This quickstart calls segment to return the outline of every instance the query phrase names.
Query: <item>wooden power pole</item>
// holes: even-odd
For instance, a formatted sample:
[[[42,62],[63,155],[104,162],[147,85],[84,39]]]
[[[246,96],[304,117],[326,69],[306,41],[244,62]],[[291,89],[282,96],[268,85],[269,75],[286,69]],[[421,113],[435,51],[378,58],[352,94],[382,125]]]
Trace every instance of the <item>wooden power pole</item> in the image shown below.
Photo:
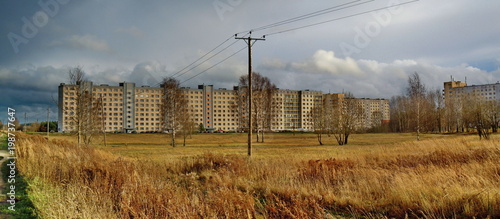
[[[238,39],[243,40],[247,43],[248,47],[248,89],[248,121],[249,121],[248,128],[249,126],[248,133],[248,156],[252,156],[252,102],[252,47],[255,42],[259,40],[265,40],[265,35],[261,38],[252,38],[251,36],[247,37],[237,37],[237,35],[235,35],[235,39]]]
[[[47,141],[49,137],[49,131],[50,133],[49,129],[50,129],[49,123],[50,124],[49,122],[50,118],[50,107],[48,107],[47,110]]]
[[[100,94],[100,99],[101,115],[102,123],[102,127],[104,138],[104,146],[107,147],[106,135],[105,120],[106,118],[104,114],[103,101],[102,94]]]

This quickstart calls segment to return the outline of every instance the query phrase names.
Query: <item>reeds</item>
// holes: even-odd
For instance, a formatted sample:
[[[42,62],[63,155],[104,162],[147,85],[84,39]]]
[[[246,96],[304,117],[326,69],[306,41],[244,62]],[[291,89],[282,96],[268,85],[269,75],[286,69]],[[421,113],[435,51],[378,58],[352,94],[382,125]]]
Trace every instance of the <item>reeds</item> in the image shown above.
[[[29,181],[32,199],[40,215],[47,218],[322,218],[330,216],[393,217],[431,218],[500,217],[500,142],[494,140],[477,142],[466,138],[442,139],[381,146],[364,146],[380,148],[368,152],[358,148],[338,157],[315,159],[298,156],[277,156],[248,159],[244,156],[207,153],[203,155],[163,161],[151,161],[122,157],[90,147],[80,147],[62,140],[48,142],[43,137],[22,135],[19,140],[18,154],[19,168]]]

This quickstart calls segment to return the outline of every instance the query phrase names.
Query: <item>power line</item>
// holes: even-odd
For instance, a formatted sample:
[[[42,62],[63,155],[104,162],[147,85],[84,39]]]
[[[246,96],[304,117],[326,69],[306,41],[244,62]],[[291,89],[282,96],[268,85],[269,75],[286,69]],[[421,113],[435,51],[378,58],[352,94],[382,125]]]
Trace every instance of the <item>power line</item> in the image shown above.
[[[172,77],[177,78],[185,74],[198,67],[204,63],[210,60],[221,53],[226,50],[237,42],[238,41],[236,41],[225,47],[213,55],[209,57],[201,62],[198,61],[200,61],[201,60],[208,55],[213,52],[233,38],[234,36],[232,35],[214,48],[190,64],[174,74],[169,77]],[[195,66],[193,66],[196,62],[200,62]],[[161,85],[161,81],[160,83],[159,81],[158,86]],[[248,33],[243,36],[245,36],[249,35],[249,33]],[[207,69],[202,72],[209,70]],[[194,67],[189,68],[190,66]],[[190,79],[193,78],[192,76]],[[211,68],[215,66],[210,67]]]
[[[370,2],[375,0],[371,0],[352,5],[353,3],[363,1],[361,0],[355,0],[346,3],[317,11],[296,17],[277,22],[267,25],[259,27],[254,29],[254,31],[258,31],[267,29],[291,23],[310,18],[333,12],[338,11]],[[177,78],[185,74],[198,67],[204,63],[210,60],[224,51],[236,43],[234,42],[208,58],[201,62],[199,61],[216,50],[230,40],[234,36],[231,36],[218,45],[214,48],[196,60],[180,70],[170,76]],[[235,34],[237,35],[243,33],[247,33],[244,37],[251,34],[253,30],[248,30],[250,31],[246,31]]]
[[[236,52],[227,57],[220,61],[208,68],[187,79],[180,83],[182,84],[202,74],[218,65],[230,58],[234,56],[238,53],[244,50],[245,49],[247,48],[245,47],[242,48]]]
[[[335,6],[325,9],[314,12],[296,17],[294,18],[288,19],[278,22],[264,26],[255,29],[252,31],[258,31],[280,26],[296,22],[315,17],[322,15],[339,11],[357,6],[369,3],[374,1],[375,0],[371,0],[354,4],[353,3],[361,1],[362,0],[357,0]]]
[[[239,41],[234,41],[234,42],[224,48],[218,52],[213,55],[209,57],[205,60],[204,61],[199,63],[191,68],[176,76],[174,77],[177,78],[185,74],[201,65],[226,50],[237,42]],[[204,55],[206,56],[208,53]],[[213,51],[216,49],[211,50]]]
[[[261,31],[267,29],[284,25],[319,16],[325,14],[334,12],[373,2],[374,0],[359,2],[363,0],[354,0],[346,3],[317,11],[303,15],[288,19],[263,26],[247,31],[237,33],[235,36],[239,34],[247,32],[245,36],[251,35],[252,31]],[[373,12],[391,8],[394,7],[409,4],[420,0],[412,0],[407,2],[406,2],[378,8],[333,19],[292,28],[280,31],[269,33],[264,35],[264,37],[306,28],[319,25],[349,18]],[[201,60],[209,54],[216,50],[230,40],[234,36],[231,36],[213,49],[208,52],[189,65],[185,67],[176,73],[171,76],[179,77],[198,67],[202,64],[208,61],[223,52],[236,43],[236,41],[232,43],[208,58],[194,66],[192,66]],[[180,83],[182,84],[204,73],[225,61],[243,50],[243,48],[227,57],[206,69],[189,78]],[[185,71],[188,67],[189,69]],[[194,67],[189,68],[190,66]]]
[[[175,77],[178,74],[182,72],[186,69],[193,65],[197,62],[204,58],[205,57],[209,54],[216,50],[216,49],[220,47],[234,37],[232,36],[231,36],[225,40],[214,48],[193,62],[177,72],[175,74],[171,75],[171,77]]]
[[[263,30],[288,24],[311,18],[330,13],[343,10],[346,9],[365,4],[370,3],[368,2],[372,2],[375,0],[372,0],[361,2],[362,0],[355,0],[350,2],[349,2],[331,7],[313,12],[299,16],[287,19],[277,22],[266,25],[246,31],[239,32],[238,34],[244,33],[247,32],[254,31],[254,32]],[[359,2],[361,3],[353,4],[355,2]]]
[[[274,33],[265,34],[265,36],[268,36],[283,33],[301,29],[319,25],[335,21],[342,20],[348,18],[357,16],[365,14],[382,10],[387,9],[394,7],[403,5],[408,4],[419,1],[420,0],[414,0],[406,2],[397,4],[396,4],[389,6],[379,8],[366,11],[354,14],[349,15],[342,17],[324,21],[311,24],[305,25],[298,27],[287,29],[282,31],[272,32]]]

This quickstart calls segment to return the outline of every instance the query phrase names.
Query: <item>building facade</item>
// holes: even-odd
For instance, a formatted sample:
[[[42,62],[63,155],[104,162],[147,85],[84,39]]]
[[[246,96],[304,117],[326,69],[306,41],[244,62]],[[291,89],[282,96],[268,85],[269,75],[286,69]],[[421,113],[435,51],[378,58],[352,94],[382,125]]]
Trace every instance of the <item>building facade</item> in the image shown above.
[[[472,95],[478,97],[484,98],[486,100],[500,100],[500,81],[495,84],[475,85],[468,86],[467,83],[458,81],[451,81],[449,82],[444,82],[444,88],[443,93],[446,103],[449,104],[455,100],[460,100],[462,97]]]
[[[163,88],[157,87],[142,86],[138,87],[133,83],[120,82],[118,86],[110,86],[106,84],[95,85],[91,82],[85,81],[77,85],[59,84],[59,107],[58,114],[59,132],[76,132],[75,121],[76,100],[78,93],[83,89],[91,96],[94,102],[100,102],[97,112],[102,119],[102,126],[106,132],[163,132],[162,115]],[[240,101],[244,98],[244,92],[238,92],[243,88],[234,87],[230,90],[224,88],[214,89],[213,85],[200,85],[196,88],[185,87],[181,88],[183,94],[186,98],[191,119],[196,126],[200,126],[209,131],[238,131],[247,130],[248,113],[246,103]],[[320,91],[302,90],[286,90],[278,89],[273,92],[269,108],[264,110],[269,111],[269,122],[264,128],[273,131],[293,130],[298,131],[313,131],[313,119],[310,114],[314,107],[318,107],[327,102],[333,105],[341,103],[344,94],[324,94]],[[374,120],[389,121],[389,101],[382,99],[357,99],[365,110],[363,123],[367,127],[371,125]]]

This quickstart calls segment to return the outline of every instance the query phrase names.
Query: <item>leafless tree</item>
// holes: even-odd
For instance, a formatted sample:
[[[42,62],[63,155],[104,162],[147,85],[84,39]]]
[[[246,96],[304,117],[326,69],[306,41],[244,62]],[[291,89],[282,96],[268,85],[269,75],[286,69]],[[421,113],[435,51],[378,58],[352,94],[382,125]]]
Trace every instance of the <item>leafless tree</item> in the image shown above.
[[[467,102],[467,104],[463,106],[462,110],[463,110],[464,121],[467,125],[468,128],[472,129],[476,129],[478,135],[480,139],[489,139],[490,134],[489,130],[492,123],[491,118],[492,118],[491,114],[491,110],[489,108],[489,101],[481,97],[474,95],[467,95],[463,97],[463,101]]]
[[[451,101],[447,101],[446,107],[443,96],[440,90],[428,91],[422,82],[418,73],[415,73],[408,77],[408,85],[405,96],[397,96],[392,98],[390,103],[391,107],[391,117],[390,126],[393,131],[400,132],[404,132],[415,131],[417,134],[416,139],[420,141],[420,134],[424,132],[443,132],[452,129],[452,124],[455,119],[453,115],[459,112],[454,108],[449,107]]]
[[[409,114],[411,108],[410,103],[410,102],[406,96],[396,96],[391,98],[390,103],[390,119],[391,117],[390,124],[391,130],[394,132],[405,132],[409,131],[410,123]]]
[[[327,133],[327,117],[328,115],[324,112],[326,111],[325,106],[326,105],[323,105],[319,106],[314,106],[310,112],[310,118],[312,118],[312,122],[313,128],[317,138],[319,144],[323,146],[323,142],[322,135],[326,133]]]
[[[332,119],[333,123],[332,128],[332,132],[339,145],[344,145],[348,144],[349,136],[359,129],[361,128],[364,114],[363,109],[358,100],[350,93],[346,93],[342,99],[339,104],[334,106]]]
[[[446,111],[445,112],[444,98],[440,89],[432,91],[428,91],[423,102],[424,104],[424,108],[427,113],[424,118],[424,131],[437,133],[441,133],[445,131]]]
[[[254,128],[257,133],[257,142],[264,142],[264,132],[270,129],[273,116],[273,95],[276,90],[276,86],[272,83],[271,83],[270,79],[258,73],[254,72],[252,75],[252,86],[253,98],[252,103],[253,107],[252,112],[253,124]],[[245,106],[248,106],[248,99],[246,93],[248,86],[248,76],[244,75],[240,77],[240,79],[238,92],[236,92],[237,97],[241,105],[246,110]],[[247,124],[243,122],[249,122],[246,118],[248,111],[241,110],[240,119],[241,124]]]
[[[76,67],[69,70],[69,84],[76,86],[74,96],[75,106],[64,110],[70,115],[72,123],[76,128],[77,139],[78,145],[84,144],[86,145],[90,145],[92,141],[102,133],[102,125],[101,127],[103,116],[101,111],[102,105],[102,101],[98,98],[93,98],[92,93],[91,82],[86,81],[84,72],[81,67]]]
[[[85,145],[90,145],[93,141],[95,139],[101,136],[103,132],[102,120],[103,116],[101,112],[102,104],[101,99],[94,99],[90,93],[87,93],[83,95],[84,100],[90,101],[86,103],[90,106],[84,106],[82,111],[79,112],[83,115],[81,122],[81,134],[82,140]]]
[[[464,126],[460,125],[464,123],[460,120],[463,118],[462,114],[462,110],[461,99],[457,98],[449,98],[451,99],[446,99],[445,104],[445,115],[446,131],[449,132],[456,132],[463,131],[463,127]]]
[[[413,105],[411,112],[410,118],[416,130],[417,136],[417,141],[420,140],[420,135],[422,119],[425,114],[425,102],[426,90],[425,86],[421,81],[419,74],[416,72],[410,76],[408,80],[407,95],[409,99]]]
[[[77,67],[70,69],[68,73],[69,77],[69,84],[74,85],[78,85],[82,82],[86,80],[85,74],[82,68],[83,67],[78,66]]]
[[[382,122],[383,118],[382,112],[378,111],[375,111],[371,113],[370,117],[371,121],[370,122],[370,126],[369,131],[374,132],[382,132],[383,130],[383,126]]]
[[[190,114],[188,105],[186,103],[185,107],[181,108],[182,112],[179,116],[180,130],[179,130],[183,138],[183,146],[186,146],[186,141],[187,137],[191,135],[194,130],[196,125],[192,119]]]
[[[232,101],[231,110],[235,111],[238,118],[238,125],[239,131],[248,131],[248,107],[247,86],[243,86],[240,82],[240,85],[235,87],[234,97],[235,101],[233,103]]]
[[[500,123],[500,100],[491,100],[489,104],[490,115],[491,119],[491,128],[493,133],[497,133],[498,131],[498,127]]]
[[[161,86],[163,89],[163,102],[161,108],[163,124],[163,130],[168,131],[171,135],[171,144],[174,148],[176,145],[176,140],[175,142],[176,132],[182,127],[181,125],[183,118],[183,113],[187,113],[187,106],[188,108],[187,100],[184,95],[180,87],[179,88],[180,83],[178,80],[172,77],[168,77],[163,79]]]

